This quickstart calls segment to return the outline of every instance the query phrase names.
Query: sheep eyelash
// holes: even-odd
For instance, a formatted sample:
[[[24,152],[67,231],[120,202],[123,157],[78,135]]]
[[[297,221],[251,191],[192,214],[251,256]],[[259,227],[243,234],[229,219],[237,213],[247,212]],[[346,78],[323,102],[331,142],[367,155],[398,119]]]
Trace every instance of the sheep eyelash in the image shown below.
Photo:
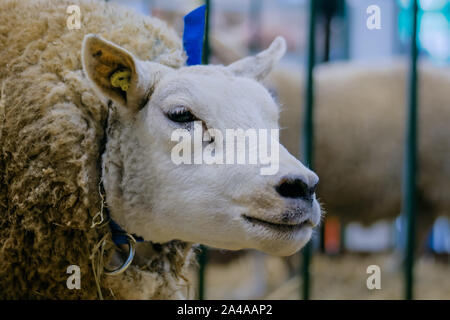
[[[194,118],[193,121],[185,122],[177,122],[177,123],[185,128],[185,129],[190,131],[193,130],[193,125],[194,121],[198,121],[202,122],[203,132],[206,132],[208,129],[206,123],[202,120],[196,117],[191,111],[191,110],[186,107],[182,106],[179,106],[171,110],[166,113],[166,116],[173,121],[170,117],[172,115],[185,113],[183,112],[190,112]],[[208,143],[208,144],[212,143],[216,142],[215,141],[214,137],[210,137],[210,141],[203,141]]]
[[[172,121],[181,124],[185,123],[183,124],[191,123],[195,121],[203,121],[195,116],[192,112],[191,110],[184,106],[178,106],[166,112],[166,116]],[[189,118],[185,120],[181,119],[176,119],[176,115],[177,116],[184,114],[184,113],[188,113],[190,118]]]
[[[167,112],[168,115],[179,114],[181,114],[185,112],[189,112],[192,113],[187,107],[183,106],[178,106],[172,109]]]

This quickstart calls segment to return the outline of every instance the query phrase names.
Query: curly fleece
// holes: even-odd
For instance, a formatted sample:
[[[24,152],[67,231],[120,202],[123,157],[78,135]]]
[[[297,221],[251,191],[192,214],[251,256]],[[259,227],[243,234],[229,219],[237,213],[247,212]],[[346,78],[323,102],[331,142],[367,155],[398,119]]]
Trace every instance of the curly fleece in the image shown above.
[[[99,295],[91,264],[90,256],[95,246],[104,236],[110,237],[109,227],[91,228],[93,217],[100,211],[101,199],[99,193],[100,163],[108,105],[95,95],[83,73],[80,58],[81,44],[85,34],[95,33],[127,49],[143,60],[150,60],[177,68],[186,62],[179,37],[159,20],[141,15],[117,6],[94,1],[57,0],[43,1],[3,0],[0,4],[0,245],[0,298],[57,299],[97,299]],[[116,277],[100,277],[100,287],[104,298],[179,298],[179,283],[183,282],[186,266],[192,247],[179,241],[161,245],[151,244],[154,253],[144,268],[134,265],[123,275]],[[78,4],[81,10],[81,30],[69,30],[66,25],[68,5]],[[66,285],[68,266],[73,264],[81,267],[81,290],[69,290]]]

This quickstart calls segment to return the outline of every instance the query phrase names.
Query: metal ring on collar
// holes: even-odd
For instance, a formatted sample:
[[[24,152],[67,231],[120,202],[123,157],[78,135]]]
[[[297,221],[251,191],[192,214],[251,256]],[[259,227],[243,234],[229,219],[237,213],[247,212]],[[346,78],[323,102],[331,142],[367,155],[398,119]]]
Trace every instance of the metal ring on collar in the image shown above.
[[[103,272],[107,275],[117,275],[122,273],[127,270],[127,269],[132,262],[135,255],[135,247],[136,241],[133,236],[127,233],[125,234],[124,234],[127,238],[129,252],[127,258],[123,264],[115,269],[112,270],[105,267]]]

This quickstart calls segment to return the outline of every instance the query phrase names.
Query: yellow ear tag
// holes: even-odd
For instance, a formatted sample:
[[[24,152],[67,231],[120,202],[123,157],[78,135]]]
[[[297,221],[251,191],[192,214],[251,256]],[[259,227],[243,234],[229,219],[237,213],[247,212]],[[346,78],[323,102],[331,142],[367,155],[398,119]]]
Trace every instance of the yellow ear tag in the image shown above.
[[[110,78],[111,85],[114,87],[120,87],[122,91],[127,91],[129,87],[131,74],[130,70],[119,70],[115,72],[114,72]]]

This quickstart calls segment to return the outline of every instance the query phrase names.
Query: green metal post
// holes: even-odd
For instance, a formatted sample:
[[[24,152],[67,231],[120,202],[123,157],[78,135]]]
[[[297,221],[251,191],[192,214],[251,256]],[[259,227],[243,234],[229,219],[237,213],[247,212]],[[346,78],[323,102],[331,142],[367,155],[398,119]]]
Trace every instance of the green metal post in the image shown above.
[[[261,44],[262,16],[264,1],[258,0],[251,0],[250,5],[249,19],[251,24],[252,34],[250,40],[249,46],[250,52],[257,52],[261,50]]]
[[[209,0],[205,0],[206,9],[205,30],[205,35],[203,49],[202,60],[202,64],[207,64],[209,63],[210,49],[209,35],[210,23],[211,1]]]
[[[208,250],[206,246],[202,245],[200,247],[200,252],[198,256],[199,269],[198,274],[198,300],[204,300],[205,296],[205,271],[208,258]],[[210,17],[211,7],[211,0],[205,0],[206,8],[205,31],[204,45],[203,45],[202,64],[208,64],[209,62],[210,49],[209,38]]]
[[[416,202],[417,192],[416,188],[417,178],[417,124],[418,120],[417,111],[418,106],[417,81],[417,60],[418,56],[417,39],[418,0],[413,0],[412,13],[412,30],[410,55],[409,92],[407,110],[406,137],[403,190],[403,212],[406,216],[407,236],[406,243],[405,266],[405,298],[409,300],[413,298],[413,289],[415,238],[416,212]]]
[[[332,9],[334,9],[333,6],[334,3],[329,0],[323,0],[320,4],[324,20],[325,21],[323,30],[324,34],[324,45],[322,62],[324,63],[329,62],[330,58],[331,34],[331,21],[334,13]],[[319,236],[319,246],[321,254],[326,252],[325,244],[325,228],[326,220],[324,219],[320,225]],[[326,3],[329,7],[331,2],[331,8],[326,6]]]
[[[205,296],[205,272],[207,261],[208,255],[208,251],[206,246],[202,245],[200,245],[200,252],[198,255],[199,270],[198,273],[198,299],[200,300],[204,300]]]
[[[313,167],[313,142],[314,138],[313,133],[313,117],[314,91],[313,70],[315,62],[315,34],[316,6],[314,0],[310,0],[309,5],[308,53],[306,73],[304,111],[303,136],[303,161],[306,166],[312,169]],[[312,250],[311,240],[303,249],[302,278],[303,278],[302,295],[303,299],[308,300],[310,296],[310,266]]]

